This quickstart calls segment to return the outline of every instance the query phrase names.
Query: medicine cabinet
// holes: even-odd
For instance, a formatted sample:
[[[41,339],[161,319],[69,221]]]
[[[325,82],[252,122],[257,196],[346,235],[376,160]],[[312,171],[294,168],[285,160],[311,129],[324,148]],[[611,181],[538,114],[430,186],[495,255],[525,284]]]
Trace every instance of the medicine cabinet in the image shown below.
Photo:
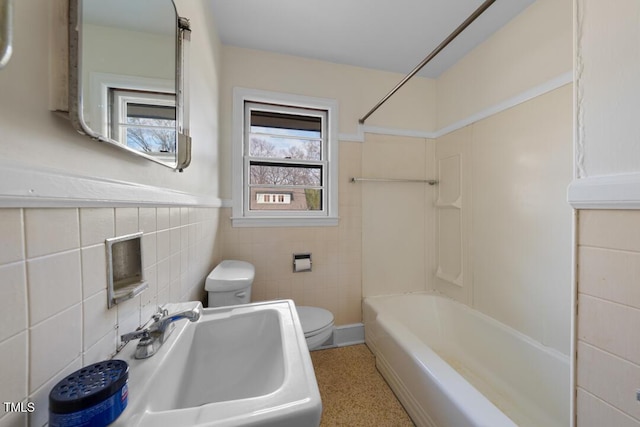
[[[191,157],[191,140],[189,136],[188,89],[188,43],[190,39],[189,20],[179,17],[173,0],[69,0],[69,112],[72,123],[78,131],[96,140],[108,143],[134,154],[181,171],[189,165]]]

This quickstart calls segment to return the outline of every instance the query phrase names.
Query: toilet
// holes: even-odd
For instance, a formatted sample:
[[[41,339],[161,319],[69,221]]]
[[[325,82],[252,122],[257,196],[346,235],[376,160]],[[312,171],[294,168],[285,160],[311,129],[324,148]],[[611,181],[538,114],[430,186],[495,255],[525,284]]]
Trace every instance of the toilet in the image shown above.
[[[212,270],[206,279],[205,288],[208,294],[208,307],[214,307],[245,304],[250,303],[251,289],[255,274],[255,268],[251,263],[237,260],[224,260]],[[323,308],[304,306],[296,306],[298,314],[309,350],[313,350],[321,346],[332,337],[334,318],[331,312]]]

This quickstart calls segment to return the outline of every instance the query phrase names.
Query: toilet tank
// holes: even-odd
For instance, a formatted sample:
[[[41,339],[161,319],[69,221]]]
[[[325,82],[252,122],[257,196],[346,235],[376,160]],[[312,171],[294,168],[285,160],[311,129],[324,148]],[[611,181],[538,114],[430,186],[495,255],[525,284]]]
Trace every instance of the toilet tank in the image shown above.
[[[251,287],[254,279],[255,269],[252,264],[244,261],[232,260],[225,260],[213,269],[206,279],[205,284],[205,289],[208,294],[208,307],[214,307],[243,304],[249,303],[251,295]]]

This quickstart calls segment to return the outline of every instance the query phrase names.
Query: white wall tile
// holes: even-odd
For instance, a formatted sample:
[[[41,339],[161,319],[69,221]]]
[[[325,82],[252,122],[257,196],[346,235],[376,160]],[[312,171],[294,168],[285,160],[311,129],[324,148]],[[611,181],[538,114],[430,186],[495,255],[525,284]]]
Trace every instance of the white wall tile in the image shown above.
[[[163,288],[158,290],[157,305],[162,305],[167,303],[171,301],[170,294],[170,287],[168,284],[167,286]]]
[[[139,227],[140,231],[144,231],[145,233],[149,233],[157,231],[156,208],[139,208]]]
[[[115,208],[115,230],[116,236],[122,236],[138,232],[139,227],[138,216],[138,208]]]
[[[116,306],[117,310],[118,336],[122,335],[133,331],[149,319],[141,319],[141,297],[140,295],[120,303]]]
[[[48,381],[81,355],[82,351],[82,321],[82,307],[80,303],[68,309],[31,328],[30,341],[30,373],[29,390],[36,390]]]
[[[171,207],[170,209],[169,207],[170,215],[170,227],[172,228],[179,227],[181,224],[181,208],[177,207]]]
[[[115,211],[111,208],[82,208],[80,211],[80,229],[81,243],[82,247],[103,243],[107,238],[111,238],[115,236]]]
[[[157,285],[159,291],[163,289],[168,287],[170,283],[171,269],[171,263],[170,258],[166,258],[157,263]]]
[[[636,210],[583,210],[579,212],[580,245],[631,251],[640,252],[640,220],[640,211]]]
[[[28,258],[37,257],[67,250],[74,249],[79,247],[79,221],[77,209],[25,209],[25,216],[26,253]]]
[[[169,288],[170,288],[170,300],[173,301],[179,301],[182,297],[182,288],[181,284],[180,279],[176,279],[178,280],[171,281]]]
[[[181,228],[172,228],[170,231],[170,253],[173,255],[177,254],[181,249]]]
[[[164,230],[162,231],[158,231],[156,234],[157,252],[156,250],[157,263],[169,257],[171,253],[171,237],[170,230]]]
[[[171,224],[170,219],[170,208],[160,207],[156,209],[157,215],[157,231],[164,230],[170,228]]]
[[[579,303],[578,338],[599,348],[640,365],[640,339],[637,335],[629,336],[629,330],[635,330],[640,323],[640,309],[635,308],[585,295],[579,295]]]
[[[117,311],[115,308],[107,309],[107,291],[102,291],[83,301],[83,348],[85,351],[94,345],[96,342],[110,331],[115,330],[117,322]]]
[[[187,225],[190,224],[190,209],[192,208],[187,207],[183,207],[179,209],[181,210],[180,221],[181,226]]]
[[[142,238],[143,252],[143,267],[147,268],[155,265],[157,261],[157,241],[155,231],[150,233],[145,233]]]
[[[147,301],[145,303],[141,308],[141,318],[144,322],[152,318],[152,317],[157,311],[158,306],[157,302],[157,298],[155,295]]]
[[[580,427],[601,427],[605,426],[626,427],[640,427],[640,421],[633,419],[616,408],[608,404],[602,400],[579,388],[577,395],[577,425]]]
[[[81,357],[78,357],[69,364],[61,371],[57,373],[54,377],[43,385],[38,389],[30,393],[29,400],[34,402],[36,408],[35,412],[29,415],[29,426],[44,426],[48,421],[48,396],[51,390],[61,380],[70,374],[82,368],[82,362]]]
[[[0,381],[0,391],[1,401],[17,402],[22,400],[27,396],[28,390],[27,386],[28,376],[28,367],[27,363],[28,359],[28,344],[27,346],[28,335],[26,331],[17,335],[0,343],[0,365],[2,368],[2,381]],[[3,409],[0,413],[5,413]]]
[[[198,226],[191,223],[199,217],[206,218],[205,209],[159,208],[119,209],[111,208],[83,208],[79,209],[0,209],[0,232],[7,243],[0,250],[0,363],[4,366],[19,366],[10,373],[22,379],[21,391],[15,392],[15,401],[35,401],[38,409],[29,418],[30,425],[44,425],[48,417],[48,392],[60,379],[83,366],[111,357],[119,340],[119,334],[129,332],[148,320],[158,304],[177,301],[181,298],[199,298],[202,294],[202,280],[218,250],[215,241],[217,226],[210,221]],[[116,309],[106,310],[106,269],[104,240],[115,236],[116,229],[121,232],[144,230],[145,273],[151,287],[140,296],[118,305]],[[0,418],[0,426],[27,423],[24,417],[11,414]],[[5,389],[10,386],[4,374],[0,386],[0,394],[6,397]],[[22,340],[20,355],[15,355],[16,342]],[[174,236],[174,253],[172,258],[171,232]],[[154,230],[164,230],[159,240]],[[178,277],[171,282],[172,271]],[[27,252],[32,256],[22,262]],[[31,236],[25,238],[29,226]]]
[[[74,250],[44,257],[27,260],[27,270],[28,280],[30,324],[33,325],[73,305],[81,302],[82,298],[81,271],[80,250]]]
[[[592,394],[625,412],[635,418],[640,420],[640,406],[636,398],[636,392],[640,384],[640,366],[622,359],[583,342],[578,342],[577,371],[577,386],[588,391]]]
[[[83,366],[85,366],[105,360],[110,359],[116,351],[117,344],[119,340],[116,329],[113,329],[104,336],[98,339],[96,343],[84,352],[83,361]]]
[[[640,253],[581,246],[579,250],[579,291],[585,294],[640,308],[640,268]]]
[[[636,399],[636,391],[640,386],[640,340],[636,331],[640,321],[640,270],[638,266],[640,262],[640,211],[622,210],[584,210],[579,212],[578,287],[579,296],[578,317],[578,354],[577,359],[578,391],[577,414],[580,427],[605,425],[630,427],[640,425],[640,406]]]
[[[98,245],[84,248],[81,251],[82,273],[83,298],[87,298],[92,296],[99,292],[107,289],[106,247],[103,243]]]
[[[144,269],[144,276],[146,281],[149,287],[140,295],[141,299],[141,306],[143,307],[148,304],[157,297],[158,290],[157,277],[157,265],[152,266]],[[142,317],[143,319],[146,317]]]
[[[0,266],[0,326],[0,342],[17,333],[27,329],[28,324],[27,311],[27,288],[25,271],[26,267],[24,262],[21,262]]]
[[[185,225],[180,228],[181,236],[181,243],[180,248],[183,252],[184,251],[188,248],[190,244],[189,241],[189,226]]]
[[[180,277],[181,271],[181,262],[180,253],[171,256],[170,259],[170,281],[176,280]]]
[[[25,250],[23,230],[23,209],[8,209],[0,209],[0,236],[2,236],[2,245],[0,245],[0,265],[23,260],[25,257]]]

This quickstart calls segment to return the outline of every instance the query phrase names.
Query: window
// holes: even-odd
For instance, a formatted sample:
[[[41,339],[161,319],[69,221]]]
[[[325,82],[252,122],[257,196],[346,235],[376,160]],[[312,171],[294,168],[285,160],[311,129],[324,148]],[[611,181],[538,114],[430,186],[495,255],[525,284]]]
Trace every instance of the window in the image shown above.
[[[304,225],[337,225],[337,145],[334,118],[337,107],[334,101],[277,94],[236,89],[234,100],[234,205],[233,222],[235,226]]]
[[[129,147],[159,159],[171,162],[175,161],[176,143],[176,116],[175,95],[163,93],[109,88],[110,105],[112,105],[109,129],[109,137]]]

